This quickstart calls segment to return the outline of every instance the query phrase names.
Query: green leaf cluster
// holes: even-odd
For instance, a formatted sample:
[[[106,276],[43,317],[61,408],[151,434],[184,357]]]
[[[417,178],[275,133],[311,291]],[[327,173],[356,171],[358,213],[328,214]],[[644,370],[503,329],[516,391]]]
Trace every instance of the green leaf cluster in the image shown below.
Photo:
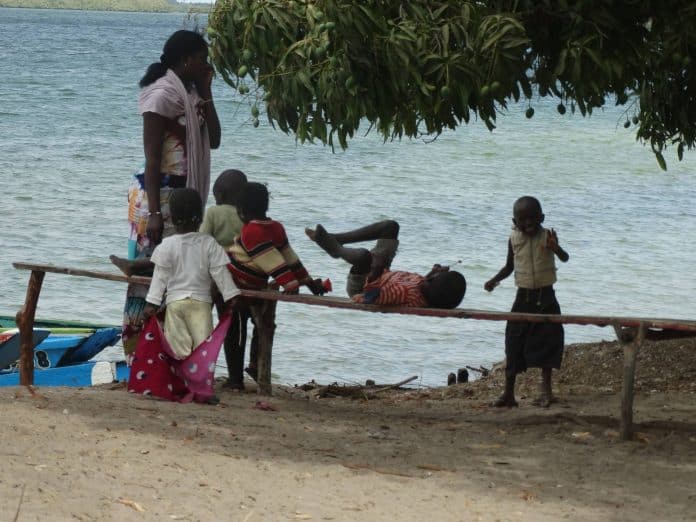
[[[214,65],[229,84],[245,93],[251,86],[264,94],[269,121],[287,133],[294,133],[300,141],[315,140],[344,148],[365,120],[386,139],[441,133],[477,117],[492,131],[498,114],[511,101],[528,100],[527,117],[533,117],[532,102],[540,96],[559,99],[558,110],[563,115],[567,108],[586,116],[610,100],[626,107],[626,123],[636,127],[637,138],[649,144],[664,167],[663,150],[670,145],[676,145],[679,158],[696,140],[696,106],[692,54],[696,47],[696,4],[684,1],[628,0],[611,2],[595,0],[518,0],[482,1],[460,0],[218,0],[211,14],[208,32]]]

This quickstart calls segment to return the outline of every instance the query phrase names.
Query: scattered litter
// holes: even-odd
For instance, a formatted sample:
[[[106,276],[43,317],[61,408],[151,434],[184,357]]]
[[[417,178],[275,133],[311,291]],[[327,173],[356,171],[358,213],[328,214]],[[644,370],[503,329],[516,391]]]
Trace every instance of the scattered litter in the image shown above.
[[[648,444],[650,443],[650,439],[648,435],[644,433],[640,432],[636,432],[634,435],[635,440],[639,442],[644,444]]]
[[[251,408],[256,409],[263,411],[277,411],[277,408],[273,405],[265,401],[256,401],[253,407]]]
[[[531,502],[537,499],[537,495],[535,493],[528,491],[524,490],[519,494],[520,498],[521,498],[527,502]]]
[[[117,502],[124,505],[129,507],[139,512],[145,512],[145,509],[138,503],[132,500],[121,497],[120,497],[115,501]]]

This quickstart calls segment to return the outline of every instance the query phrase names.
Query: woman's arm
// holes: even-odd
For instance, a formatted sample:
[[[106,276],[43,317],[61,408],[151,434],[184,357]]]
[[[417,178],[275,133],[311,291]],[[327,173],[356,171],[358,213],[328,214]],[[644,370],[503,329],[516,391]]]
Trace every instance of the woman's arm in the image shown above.
[[[196,88],[199,95],[203,100],[204,115],[208,130],[210,145],[211,149],[216,149],[220,146],[221,138],[221,127],[218,115],[213,101],[211,85],[214,71],[212,66],[208,66],[206,76],[196,82]]]
[[[160,191],[162,150],[164,139],[166,120],[163,116],[150,112],[144,112],[143,117],[143,137],[145,161],[144,183],[147,196],[149,214],[148,218],[147,231],[148,236],[154,244],[158,244],[162,239],[163,223],[160,205]]]

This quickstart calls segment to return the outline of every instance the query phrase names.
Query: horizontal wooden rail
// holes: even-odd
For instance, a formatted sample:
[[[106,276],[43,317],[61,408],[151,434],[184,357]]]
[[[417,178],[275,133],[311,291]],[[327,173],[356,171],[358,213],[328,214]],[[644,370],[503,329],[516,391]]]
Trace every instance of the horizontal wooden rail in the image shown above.
[[[346,298],[308,295],[304,294],[288,295],[275,291],[242,290],[242,295],[247,297],[268,300],[299,303],[318,306],[382,313],[390,313],[447,318],[448,317],[481,320],[543,322],[584,325],[605,326],[638,327],[643,324],[647,328],[696,332],[696,320],[689,320],[662,318],[647,318],[623,316],[614,316],[533,314],[458,308],[450,310],[427,308],[384,306],[361,304],[355,303]],[[54,273],[123,282],[149,284],[151,278],[136,276],[129,277],[119,274],[46,265],[15,262],[13,266],[17,269],[48,273]]]
[[[637,336],[632,343],[618,335],[624,351],[624,370],[621,407],[621,435],[625,440],[632,437],[633,405],[633,386],[637,353],[644,339],[649,336],[650,329],[675,331],[681,335],[696,332],[696,321],[692,320],[609,316],[531,314],[468,309],[445,310],[429,308],[395,307],[359,304],[343,298],[295,294],[288,295],[275,291],[242,290],[242,295],[249,298],[263,300],[264,305],[252,305],[251,310],[259,327],[258,381],[260,394],[271,394],[271,364],[275,309],[276,302],[292,302],[334,308],[382,313],[392,313],[445,318],[449,317],[480,320],[541,322],[601,326],[613,326],[619,335],[624,327],[637,328]],[[150,278],[71,268],[48,265],[16,262],[12,265],[17,269],[31,271],[24,308],[16,314],[21,336],[20,381],[24,385],[33,383],[33,353],[32,336],[35,312],[45,273],[54,273],[128,283],[149,284]]]

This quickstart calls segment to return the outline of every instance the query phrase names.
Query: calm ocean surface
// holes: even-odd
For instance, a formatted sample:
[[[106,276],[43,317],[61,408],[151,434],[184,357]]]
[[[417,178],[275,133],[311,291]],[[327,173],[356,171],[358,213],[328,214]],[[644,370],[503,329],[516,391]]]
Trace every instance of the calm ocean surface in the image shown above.
[[[696,282],[693,271],[696,254],[696,182],[693,152],[679,164],[674,151],[667,153],[669,172],[661,172],[650,150],[635,142],[633,130],[624,130],[621,109],[610,108],[587,119],[555,113],[555,102],[538,101],[534,119],[526,120],[523,106],[515,106],[499,118],[499,128],[490,134],[479,122],[446,134],[430,144],[420,140],[384,143],[374,134],[354,140],[347,151],[334,153],[320,145],[301,145],[264,122],[255,130],[249,116],[250,101],[240,98],[218,78],[214,90],[223,127],[223,146],[212,154],[213,176],[225,168],[241,168],[251,179],[266,182],[272,194],[270,215],[285,224],[292,244],[313,275],[332,278],[336,295],[344,295],[346,265],[323,254],[303,235],[303,228],[322,222],[330,232],[392,217],[401,223],[401,247],[393,267],[424,273],[436,262],[453,265],[464,273],[469,284],[463,307],[508,311],[515,291],[511,277],[489,295],[482,286],[504,263],[513,201],[522,194],[536,194],[543,204],[547,225],[555,228],[571,260],[559,266],[557,296],[565,313],[632,315],[689,318],[696,316]],[[0,9],[0,166],[3,224],[0,234],[0,314],[15,313],[23,302],[28,273],[14,270],[10,262],[19,260],[113,271],[108,254],[126,255],[126,190],[133,171],[142,163],[141,124],[136,105],[137,83],[149,63],[158,59],[166,36],[187,23],[183,14],[146,14]],[[380,315],[280,304],[274,356],[274,381],[281,383],[364,381],[392,382],[417,374],[422,385],[444,384],[447,373],[465,365],[488,365],[503,358],[504,323]],[[47,275],[37,316],[120,324],[125,284]],[[567,343],[613,339],[612,330],[572,325],[566,329]]]

